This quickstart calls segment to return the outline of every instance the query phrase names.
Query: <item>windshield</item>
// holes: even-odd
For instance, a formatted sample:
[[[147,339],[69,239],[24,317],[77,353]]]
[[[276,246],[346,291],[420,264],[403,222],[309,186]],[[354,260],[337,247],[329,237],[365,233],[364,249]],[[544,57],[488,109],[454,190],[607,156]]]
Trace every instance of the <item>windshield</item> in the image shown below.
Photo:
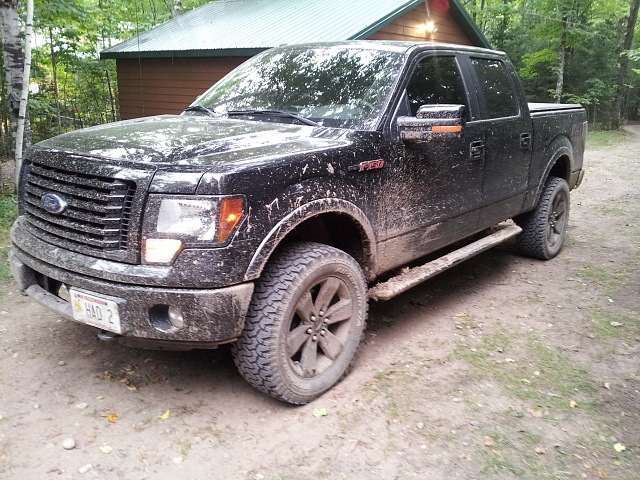
[[[294,122],[298,116],[324,126],[370,130],[376,128],[403,63],[403,55],[395,52],[340,46],[332,46],[323,48],[282,48],[266,51],[234,70],[200,97],[189,110],[195,114],[204,110],[193,106],[203,106],[217,114],[243,118],[288,122]],[[264,116],[265,111],[278,111],[280,115],[268,113]],[[286,112],[295,115],[282,115]]]

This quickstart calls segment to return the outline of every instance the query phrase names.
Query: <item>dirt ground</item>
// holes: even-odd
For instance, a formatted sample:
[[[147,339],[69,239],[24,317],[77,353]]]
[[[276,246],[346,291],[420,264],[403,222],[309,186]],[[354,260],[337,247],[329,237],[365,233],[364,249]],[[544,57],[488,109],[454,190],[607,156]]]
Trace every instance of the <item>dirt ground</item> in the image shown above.
[[[371,305],[369,328],[350,375],[323,397],[304,407],[290,407],[256,392],[236,372],[227,347],[214,351],[174,352],[143,351],[97,341],[94,329],[57,318],[18,293],[15,283],[0,284],[0,478],[5,479],[177,479],[411,479],[546,479],[638,479],[640,472],[640,126],[634,126],[629,141],[614,147],[589,150],[586,156],[587,173],[583,185],[573,193],[568,241],[558,258],[547,263],[518,257],[510,244],[493,249],[388,302]],[[70,438],[76,447],[64,449]]]

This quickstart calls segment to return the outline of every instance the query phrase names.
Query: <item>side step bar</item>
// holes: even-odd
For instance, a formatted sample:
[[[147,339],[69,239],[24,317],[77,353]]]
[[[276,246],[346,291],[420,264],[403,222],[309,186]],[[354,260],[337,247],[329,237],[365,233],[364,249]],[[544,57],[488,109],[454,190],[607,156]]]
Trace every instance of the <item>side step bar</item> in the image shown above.
[[[513,237],[519,234],[522,230],[519,226],[510,224],[491,234],[461,248],[436,259],[423,265],[412,268],[384,282],[377,284],[368,290],[369,299],[377,301],[390,299],[404,292],[430,278],[448,269]]]

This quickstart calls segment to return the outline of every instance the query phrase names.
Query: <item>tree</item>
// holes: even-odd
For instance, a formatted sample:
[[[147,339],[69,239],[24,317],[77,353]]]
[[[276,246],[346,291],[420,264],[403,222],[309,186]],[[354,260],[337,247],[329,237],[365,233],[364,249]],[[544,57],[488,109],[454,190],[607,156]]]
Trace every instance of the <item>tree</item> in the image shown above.
[[[21,169],[23,153],[23,142],[26,119],[26,115],[29,87],[31,60],[31,47],[33,28],[33,19],[34,5],[33,0],[28,0],[27,5],[26,28],[26,37],[24,61],[24,66],[22,74],[22,85],[19,109],[15,151],[16,175],[16,185],[18,184],[18,180]]]
[[[10,104],[9,113],[10,130],[12,150],[15,151],[15,142],[18,126],[18,109],[22,88],[22,76],[24,61],[20,33],[20,27],[18,11],[18,0],[0,0],[0,17],[3,45],[3,57],[7,87],[7,98]]]
[[[628,74],[629,56],[629,51],[631,50],[638,16],[638,12],[640,5],[640,0],[632,0],[626,29],[623,47],[620,57],[620,62],[615,98],[612,109],[611,126],[612,129],[618,129],[620,126],[620,121],[623,101],[626,91],[626,79]]]

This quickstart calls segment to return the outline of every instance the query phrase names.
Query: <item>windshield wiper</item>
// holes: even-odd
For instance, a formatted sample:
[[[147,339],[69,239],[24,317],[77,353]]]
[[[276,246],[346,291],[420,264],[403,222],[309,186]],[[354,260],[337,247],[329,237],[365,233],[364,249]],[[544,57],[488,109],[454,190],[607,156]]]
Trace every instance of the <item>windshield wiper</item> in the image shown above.
[[[207,107],[200,105],[193,105],[188,107],[184,110],[185,112],[192,111],[205,113],[210,116],[215,117],[220,117],[221,115],[213,110]]]
[[[306,125],[313,126],[320,126],[319,124],[313,121],[290,112],[280,110],[272,109],[268,109],[264,110],[236,110],[228,111],[227,114],[229,116],[245,116],[256,115],[254,116],[262,115],[276,117],[289,118],[294,119]]]

